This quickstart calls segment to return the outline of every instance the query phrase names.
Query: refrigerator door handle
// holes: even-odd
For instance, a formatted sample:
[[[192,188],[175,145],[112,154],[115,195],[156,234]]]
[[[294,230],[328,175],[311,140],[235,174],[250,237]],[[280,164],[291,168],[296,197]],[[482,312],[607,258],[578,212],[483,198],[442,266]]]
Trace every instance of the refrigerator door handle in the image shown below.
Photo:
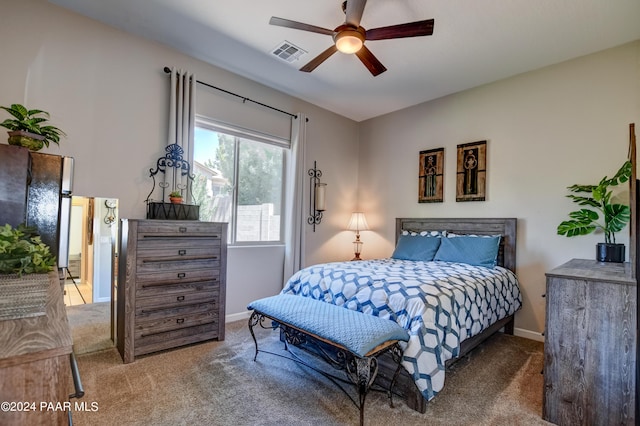
[[[68,268],[69,250],[70,226],[71,212],[72,200],[71,196],[67,196],[63,195],[61,199],[60,220],[60,236],[58,258],[57,260],[58,268]]]
[[[74,164],[74,157],[63,157],[62,179],[61,186],[61,190],[62,194],[71,194],[73,191]]]

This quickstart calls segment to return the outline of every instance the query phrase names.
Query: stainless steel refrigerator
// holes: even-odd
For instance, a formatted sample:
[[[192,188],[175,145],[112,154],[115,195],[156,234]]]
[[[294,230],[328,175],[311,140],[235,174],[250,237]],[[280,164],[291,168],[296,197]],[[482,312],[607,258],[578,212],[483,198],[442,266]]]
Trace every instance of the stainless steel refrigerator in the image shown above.
[[[72,157],[32,152],[25,148],[0,143],[0,226],[8,223],[14,226],[24,223],[35,228],[56,257],[59,269],[68,267],[69,244],[69,234],[74,161]]]

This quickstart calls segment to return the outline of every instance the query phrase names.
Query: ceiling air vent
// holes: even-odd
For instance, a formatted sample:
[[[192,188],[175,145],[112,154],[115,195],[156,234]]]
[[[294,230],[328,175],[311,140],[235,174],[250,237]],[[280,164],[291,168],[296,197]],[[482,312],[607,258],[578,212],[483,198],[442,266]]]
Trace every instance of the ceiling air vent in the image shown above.
[[[304,50],[285,40],[276,47],[276,48],[271,52],[279,58],[287,62],[291,63],[297,60],[301,56],[307,52]]]

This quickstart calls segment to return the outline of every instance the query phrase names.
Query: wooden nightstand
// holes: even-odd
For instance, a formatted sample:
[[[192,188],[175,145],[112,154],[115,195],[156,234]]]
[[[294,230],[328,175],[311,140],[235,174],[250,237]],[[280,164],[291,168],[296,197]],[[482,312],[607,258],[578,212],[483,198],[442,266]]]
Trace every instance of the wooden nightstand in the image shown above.
[[[635,420],[636,317],[637,313],[636,281],[630,277],[630,264],[606,263],[580,259],[574,259],[547,273],[546,296],[546,326],[545,333],[543,418],[558,425],[581,425],[600,424],[633,425]]]

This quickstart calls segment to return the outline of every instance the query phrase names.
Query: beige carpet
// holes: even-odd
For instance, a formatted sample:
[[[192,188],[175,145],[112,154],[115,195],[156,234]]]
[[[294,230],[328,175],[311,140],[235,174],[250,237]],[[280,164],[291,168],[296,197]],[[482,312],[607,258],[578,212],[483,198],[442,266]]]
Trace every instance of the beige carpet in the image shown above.
[[[99,351],[109,348],[113,348],[114,345],[111,339],[110,318],[110,302],[103,302],[99,303],[87,304],[69,306],[66,307],[67,315],[72,334],[74,345],[74,351],[77,355]]]
[[[227,339],[223,342],[208,342],[139,358],[133,363],[124,365],[116,349],[78,356],[78,363],[86,394],[83,400],[88,404],[97,403],[97,412],[74,412],[74,425],[91,426],[120,424],[135,425],[315,425],[358,425],[358,410],[343,393],[325,378],[295,363],[261,352],[257,361],[253,361],[254,347],[245,321],[227,324]],[[396,399],[395,408],[391,408],[385,395],[372,392],[366,400],[365,425],[526,425],[549,424],[540,419],[542,396],[542,344],[522,338],[497,334],[448,371],[445,389],[430,403],[425,414],[417,413]],[[282,347],[276,332],[258,329],[261,348],[280,352]]]

